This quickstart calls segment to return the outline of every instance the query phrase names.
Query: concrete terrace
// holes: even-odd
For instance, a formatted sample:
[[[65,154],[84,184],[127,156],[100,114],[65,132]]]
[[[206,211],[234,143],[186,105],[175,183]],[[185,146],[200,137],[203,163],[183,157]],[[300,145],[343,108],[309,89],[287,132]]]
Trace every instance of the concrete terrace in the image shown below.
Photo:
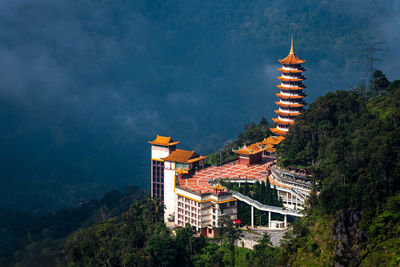
[[[249,165],[239,164],[237,160],[224,164],[220,166],[212,166],[196,171],[194,175],[188,178],[178,178],[178,186],[184,189],[187,189],[201,194],[206,193],[210,193],[214,192],[214,190],[209,182],[210,179],[256,179],[261,181],[265,181],[267,173],[268,166],[272,163],[271,159],[266,158],[262,163]]]

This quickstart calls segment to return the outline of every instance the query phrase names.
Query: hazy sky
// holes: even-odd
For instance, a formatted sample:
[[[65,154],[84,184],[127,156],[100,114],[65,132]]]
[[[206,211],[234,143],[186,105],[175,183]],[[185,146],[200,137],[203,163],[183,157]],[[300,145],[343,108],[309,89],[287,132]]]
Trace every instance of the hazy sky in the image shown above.
[[[198,150],[203,153],[209,153],[227,139],[234,138],[248,121],[259,121],[263,115],[270,121],[275,109],[278,59],[286,56],[289,50],[289,34],[295,34],[295,49],[299,57],[306,58],[307,102],[334,89],[347,89],[350,84],[359,85],[360,50],[372,37],[385,43],[382,47],[390,50],[379,55],[385,60],[380,66],[390,79],[399,79],[400,8],[398,1],[310,1],[306,4],[295,1],[154,1],[94,0],[90,1],[46,0],[2,0],[0,4],[0,157],[2,164],[0,180],[0,202],[5,207],[19,205],[26,210],[37,207],[51,208],[66,205],[96,196],[101,192],[128,184],[136,184],[144,188],[148,185],[149,147],[146,141],[153,139],[156,134],[168,135],[182,141],[182,148]],[[289,7],[299,5],[299,9]]]

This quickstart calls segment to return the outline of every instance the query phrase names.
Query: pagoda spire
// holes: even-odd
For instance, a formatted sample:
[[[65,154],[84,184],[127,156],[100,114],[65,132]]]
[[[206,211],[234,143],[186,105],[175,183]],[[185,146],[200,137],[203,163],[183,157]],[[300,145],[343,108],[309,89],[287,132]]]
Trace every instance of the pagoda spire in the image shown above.
[[[293,34],[291,37],[291,47],[289,55],[294,55],[293,40]]]
[[[272,120],[276,123],[276,127],[270,130],[275,134],[281,136],[285,136],[289,130],[289,126],[293,124],[295,117],[301,114],[304,110],[305,102],[303,99],[306,95],[302,90],[307,87],[302,83],[305,78],[302,73],[306,70],[300,65],[306,61],[299,58],[294,54],[293,35],[291,38],[291,46],[289,55],[285,58],[278,61],[282,63],[282,67],[278,69],[282,74],[277,78],[282,82],[277,86],[281,91],[275,95],[279,96],[280,101],[276,102],[279,108],[275,111],[279,117]]]

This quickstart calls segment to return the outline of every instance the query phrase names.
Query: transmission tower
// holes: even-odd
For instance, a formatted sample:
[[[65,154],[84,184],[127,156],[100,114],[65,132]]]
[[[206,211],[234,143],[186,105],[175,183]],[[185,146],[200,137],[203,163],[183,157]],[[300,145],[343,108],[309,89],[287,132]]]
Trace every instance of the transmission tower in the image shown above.
[[[381,62],[384,60],[375,56],[378,52],[381,52],[388,51],[387,49],[383,49],[378,47],[379,46],[385,43],[383,42],[372,42],[367,45],[367,47],[359,51],[365,53],[365,57],[363,61],[365,65],[365,68],[361,70],[364,76],[363,78],[365,85],[365,93],[371,91],[372,95],[375,95],[375,88],[371,88],[370,84],[372,79],[373,73],[376,69],[374,63],[377,62]]]

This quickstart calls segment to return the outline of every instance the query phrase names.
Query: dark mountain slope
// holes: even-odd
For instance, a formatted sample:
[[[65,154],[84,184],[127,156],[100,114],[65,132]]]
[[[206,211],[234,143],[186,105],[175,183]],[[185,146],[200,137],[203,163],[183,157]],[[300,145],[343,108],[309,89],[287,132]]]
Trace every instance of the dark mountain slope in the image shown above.
[[[293,165],[308,168],[314,177],[316,187],[321,191],[319,197],[313,196],[310,200],[309,216],[295,225],[293,233],[284,246],[282,259],[288,260],[292,265],[305,265],[314,263],[337,264],[346,266],[351,265],[399,264],[398,252],[400,221],[400,194],[400,88],[398,80],[386,88],[383,95],[368,98],[357,94],[359,90],[351,91],[339,91],[320,97],[310,105],[306,112],[297,119],[289,134],[278,150],[281,165],[285,167]]]

